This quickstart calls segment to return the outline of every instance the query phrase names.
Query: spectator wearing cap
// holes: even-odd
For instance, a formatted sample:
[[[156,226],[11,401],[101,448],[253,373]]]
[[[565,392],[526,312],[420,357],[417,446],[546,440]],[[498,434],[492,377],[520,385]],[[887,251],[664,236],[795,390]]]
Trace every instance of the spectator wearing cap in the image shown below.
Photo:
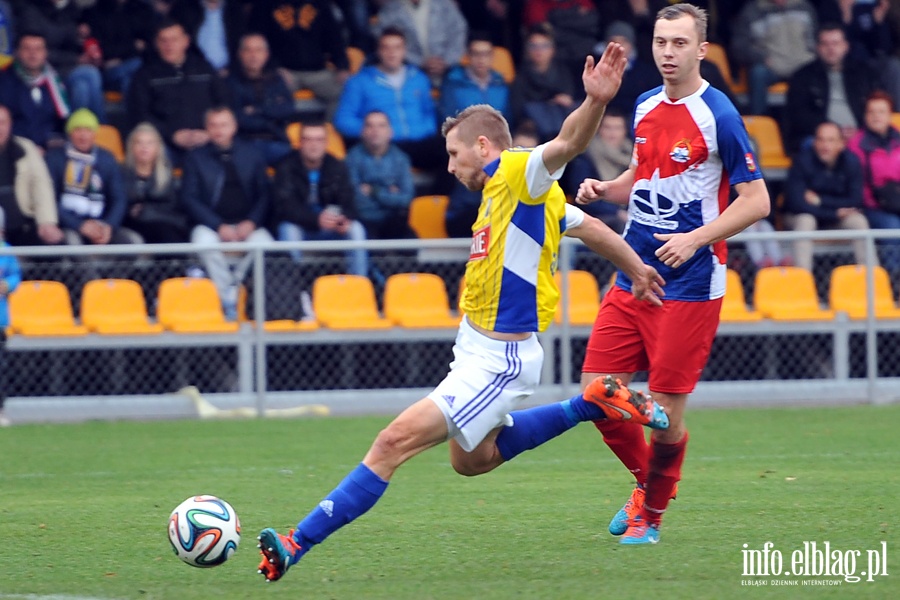
[[[0,206],[6,214],[6,237],[10,244],[17,246],[61,243],[63,234],[59,227],[55,196],[49,173],[37,146],[28,139],[12,135],[12,118],[8,108],[0,104]]]
[[[3,409],[7,393],[6,362],[6,329],[10,324],[8,301],[8,295],[17,288],[22,279],[20,266],[16,257],[12,255],[0,256],[0,426],[7,426],[11,424]],[[9,247],[4,238],[5,220],[5,214],[0,207],[0,247]]]
[[[70,116],[66,124],[66,131],[69,141],[63,148],[56,148],[47,153],[46,160],[56,193],[60,221],[64,229],[66,243],[70,245],[92,244],[96,245],[138,243],[143,241],[137,233],[121,226],[128,204],[120,168],[113,155],[95,143],[99,120],[89,109],[79,109]]]

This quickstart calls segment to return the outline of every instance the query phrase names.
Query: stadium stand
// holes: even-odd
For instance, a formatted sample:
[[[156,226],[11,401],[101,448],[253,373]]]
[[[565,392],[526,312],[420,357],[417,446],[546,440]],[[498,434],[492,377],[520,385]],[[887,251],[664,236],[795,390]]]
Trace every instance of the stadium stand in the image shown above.
[[[163,331],[163,326],[157,323],[151,323],[148,317],[146,304],[141,286],[135,281],[119,279],[101,279],[88,282],[83,289],[80,308],[80,317],[83,325],[93,332],[105,335],[130,335],[155,334]]]
[[[777,321],[807,321],[830,320],[835,317],[834,311],[821,308],[819,302],[813,273],[798,267],[768,267],[758,270],[754,287],[754,306],[764,317]]]
[[[433,195],[429,196],[418,196],[412,200],[409,210],[409,224],[419,239],[443,239],[448,237],[445,224],[445,217],[450,197],[443,195]]]
[[[591,326],[596,319],[600,306],[600,292],[597,281],[590,272],[579,270],[567,271],[566,281],[568,297],[568,317],[571,324],[577,326]],[[555,322],[560,325],[563,321],[562,298],[555,315]],[[563,284],[561,273],[557,272],[555,276],[557,285],[561,291]]]
[[[726,276],[726,291],[723,300],[720,313],[720,319],[724,322],[750,322],[761,321],[764,316],[757,311],[749,309],[746,303],[745,296],[741,280],[739,274],[734,269],[728,269]]]
[[[158,293],[157,317],[159,322],[168,330],[179,333],[222,333],[237,332],[239,323],[226,321],[215,285],[211,280],[202,278],[171,278],[161,282]]]
[[[832,310],[845,312],[852,319],[866,319],[868,314],[866,297],[867,291],[867,270],[865,266],[859,265],[843,265],[835,268],[831,273],[829,295],[829,303]],[[900,309],[896,304],[887,271],[883,267],[878,266],[874,268],[874,300],[875,318],[880,319],[900,319]]]
[[[367,277],[353,275],[327,275],[316,278],[312,291],[313,308],[317,319],[325,326],[332,329],[389,329],[393,325],[391,321],[379,316],[373,284]]]
[[[23,281],[9,297],[11,322],[10,327],[13,333],[29,336],[80,336],[89,332],[86,327],[76,324],[69,292],[65,284],[55,281]]]
[[[459,323],[459,317],[453,315],[450,310],[448,295],[443,279],[433,273],[403,273],[390,276],[386,281],[384,296],[384,316],[399,326],[409,328],[455,328]]]

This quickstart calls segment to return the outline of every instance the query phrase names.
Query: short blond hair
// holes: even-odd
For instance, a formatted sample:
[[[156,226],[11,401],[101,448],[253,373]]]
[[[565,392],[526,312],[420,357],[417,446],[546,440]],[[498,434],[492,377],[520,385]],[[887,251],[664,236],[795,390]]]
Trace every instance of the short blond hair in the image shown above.
[[[707,41],[708,18],[706,10],[688,3],[679,3],[662,8],[657,14],[656,20],[675,20],[684,16],[688,16],[693,17],[700,44]]]
[[[479,136],[485,136],[497,148],[505,149],[512,146],[512,138],[508,123],[500,111],[487,104],[476,104],[468,107],[453,117],[447,117],[442,125],[441,132],[445,138],[452,129],[458,129],[458,135],[461,142],[467,145],[473,145]]]

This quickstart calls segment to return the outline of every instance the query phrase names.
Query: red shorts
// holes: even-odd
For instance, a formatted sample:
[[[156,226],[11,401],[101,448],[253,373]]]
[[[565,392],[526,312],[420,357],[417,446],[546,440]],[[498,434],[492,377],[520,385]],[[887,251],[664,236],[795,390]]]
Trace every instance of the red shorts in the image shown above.
[[[648,370],[650,391],[673,394],[687,394],[692,392],[705,367],[718,326],[722,299],[703,301],[686,301],[664,300],[662,308],[638,300],[629,292],[614,286],[604,299],[589,339],[582,371],[586,373],[615,374]]]

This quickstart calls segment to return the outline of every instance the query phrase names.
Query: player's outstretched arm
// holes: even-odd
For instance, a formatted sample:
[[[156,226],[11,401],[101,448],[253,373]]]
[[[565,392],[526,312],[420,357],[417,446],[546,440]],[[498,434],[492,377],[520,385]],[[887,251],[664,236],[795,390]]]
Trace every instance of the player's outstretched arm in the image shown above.
[[[667,234],[654,234],[655,239],[666,242],[656,251],[656,255],[666,266],[679,267],[692,257],[698,249],[733,236],[768,215],[771,207],[768,191],[763,178],[736,184],[738,196],[722,213],[719,217],[697,229],[687,233]]]
[[[615,266],[623,271],[632,281],[632,292],[635,297],[658,306],[662,305],[661,298],[665,295],[662,287],[666,283],[653,267],[645,264],[634,250],[626,243],[624,239],[598,219],[585,214],[582,223],[567,230],[566,234],[581,240],[592,250],[611,261]]]
[[[630,193],[634,182],[636,166],[632,166],[613,180],[603,181],[588,178],[581,183],[575,198],[577,204],[588,204],[598,200],[603,200],[616,204],[627,206],[630,198]]]
[[[597,130],[607,104],[616,94],[622,82],[622,76],[627,65],[627,57],[622,46],[616,43],[610,43],[597,63],[590,55],[586,59],[582,78],[586,95],[584,102],[566,118],[557,137],[547,143],[543,153],[543,160],[548,172],[554,173],[578,155],[584,152]]]

